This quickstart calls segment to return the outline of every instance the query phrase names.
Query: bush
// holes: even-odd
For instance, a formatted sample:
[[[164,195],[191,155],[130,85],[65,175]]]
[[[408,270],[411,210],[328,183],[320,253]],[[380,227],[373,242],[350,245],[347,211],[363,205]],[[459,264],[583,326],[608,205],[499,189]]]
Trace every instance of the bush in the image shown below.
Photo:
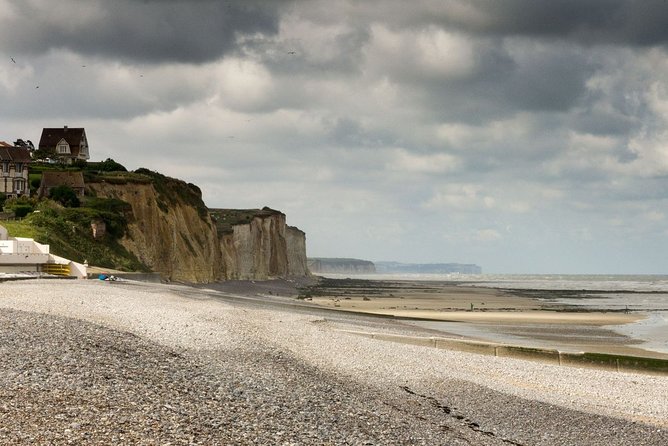
[[[127,202],[117,198],[105,198],[89,197],[85,202],[85,207],[91,208],[103,211],[118,213],[122,213],[127,212],[132,210],[131,205]]]
[[[110,158],[107,158],[106,160],[97,164],[97,170],[107,172],[114,172],[118,171],[127,172],[127,170],[124,166]]]
[[[18,198],[7,199],[4,207],[10,211],[14,211],[16,218],[23,218],[34,210],[37,201],[26,196],[22,196]]]
[[[61,185],[53,188],[50,192],[49,198],[60,203],[66,207],[80,207],[80,201],[75,191],[70,187],[65,185]]]
[[[28,205],[17,205],[12,208],[16,218],[22,218],[26,216],[33,211],[33,210],[32,206]]]

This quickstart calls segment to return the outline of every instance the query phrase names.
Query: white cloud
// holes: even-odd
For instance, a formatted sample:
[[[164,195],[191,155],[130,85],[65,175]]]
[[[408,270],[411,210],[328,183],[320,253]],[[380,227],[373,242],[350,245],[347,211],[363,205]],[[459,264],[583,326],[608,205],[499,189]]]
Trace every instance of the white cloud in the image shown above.
[[[225,59],[216,69],[217,85],[219,93],[219,100],[225,106],[236,110],[245,111],[252,110],[263,105],[269,100],[272,92],[273,82],[271,75],[265,67],[258,63],[236,58]]]
[[[467,210],[477,210],[494,208],[495,200],[492,196],[487,195],[483,192],[481,187],[473,184],[449,184],[436,191],[427,201],[423,203],[423,207],[427,209],[444,209]]]
[[[532,207],[529,203],[517,201],[513,201],[508,205],[508,209],[513,212],[520,213],[525,213],[529,212],[532,208]]]
[[[442,153],[424,155],[420,154],[412,153],[405,149],[399,148],[391,151],[391,157],[387,164],[388,169],[401,172],[424,173],[442,173],[454,171],[459,167],[460,161],[454,156],[448,154]]]
[[[655,222],[660,222],[664,220],[666,216],[665,213],[658,211],[649,211],[644,214],[644,218],[650,221]]]
[[[11,1],[12,0],[0,0],[0,21],[5,21],[9,22],[17,18],[17,14],[15,8]]]
[[[479,241],[483,242],[487,242],[496,241],[502,238],[501,234],[497,231],[493,229],[483,229],[477,231],[474,238]]]
[[[403,77],[409,75],[430,78],[461,78],[472,73],[476,66],[475,50],[471,40],[457,34],[451,33],[437,27],[429,27],[418,30],[404,30],[396,31],[376,22],[371,27],[371,40],[364,50],[368,68],[379,73],[385,72]]]

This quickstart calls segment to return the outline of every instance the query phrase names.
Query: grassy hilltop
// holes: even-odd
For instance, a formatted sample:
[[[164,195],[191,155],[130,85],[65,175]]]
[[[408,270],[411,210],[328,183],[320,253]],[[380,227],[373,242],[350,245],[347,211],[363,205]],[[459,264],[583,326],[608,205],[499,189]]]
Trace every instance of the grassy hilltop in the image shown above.
[[[132,208],[129,203],[117,198],[96,197],[88,187],[82,199],[70,200],[56,197],[37,199],[36,192],[43,170],[82,170],[86,184],[105,183],[117,185],[152,184],[157,193],[157,206],[167,214],[171,205],[177,200],[193,205],[202,219],[208,218],[208,211],[201,199],[201,192],[197,186],[144,169],[128,172],[120,164],[108,160],[102,163],[88,163],[77,168],[70,168],[36,164],[30,167],[30,180],[34,196],[5,201],[5,209],[15,211],[19,219],[2,222],[11,236],[32,238],[41,243],[50,245],[50,252],[78,262],[88,261],[92,265],[128,271],[149,271],[148,267],[119,242],[126,234],[128,222],[133,218]],[[94,238],[90,223],[95,221],[104,222],[106,232],[103,237]]]

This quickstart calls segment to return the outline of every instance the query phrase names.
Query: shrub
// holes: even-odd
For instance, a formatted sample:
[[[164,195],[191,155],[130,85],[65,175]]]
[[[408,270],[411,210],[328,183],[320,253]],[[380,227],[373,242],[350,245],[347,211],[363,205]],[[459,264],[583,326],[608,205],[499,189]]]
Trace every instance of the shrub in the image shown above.
[[[80,201],[75,191],[70,187],[65,185],[61,185],[53,188],[50,192],[49,198],[60,203],[66,207],[80,207]]]
[[[14,212],[17,218],[23,218],[35,209],[36,201],[26,196],[22,196],[18,198],[7,199],[4,207],[9,210]]]
[[[97,164],[97,170],[107,172],[118,171],[127,172],[127,170],[124,166],[110,158],[107,158],[106,160]]]
[[[33,211],[33,210],[32,206],[28,205],[17,205],[12,208],[16,218],[22,218],[26,216]]]

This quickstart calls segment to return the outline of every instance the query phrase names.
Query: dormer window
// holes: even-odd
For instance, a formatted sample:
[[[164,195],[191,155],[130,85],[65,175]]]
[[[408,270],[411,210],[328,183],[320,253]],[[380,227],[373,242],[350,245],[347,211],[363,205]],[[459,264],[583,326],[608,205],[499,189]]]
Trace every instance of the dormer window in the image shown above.
[[[61,154],[65,154],[69,153],[69,146],[66,144],[59,144],[57,150],[58,153]]]
[[[15,172],[21,174],[23,170],[23,163],[16,163],[15,168]]]

